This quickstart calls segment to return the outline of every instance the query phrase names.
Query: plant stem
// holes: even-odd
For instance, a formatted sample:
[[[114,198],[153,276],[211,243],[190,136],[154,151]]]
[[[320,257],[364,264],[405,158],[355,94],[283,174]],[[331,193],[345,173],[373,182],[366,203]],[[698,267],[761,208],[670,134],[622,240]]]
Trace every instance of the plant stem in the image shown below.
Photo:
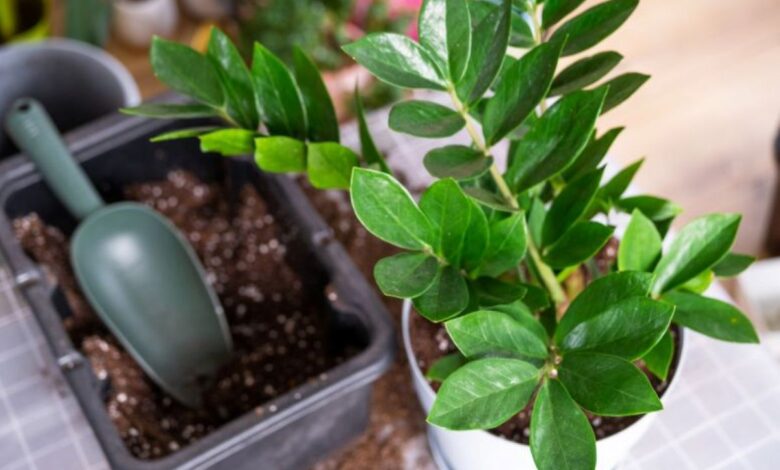
[[[528,251],[540,277],[555,304],[560,304],[566,301],[566,296],[553,271],[542,259],[532,237],[527,231],[526,236],[528,247]],[[483,140],[473,123],[466,107],[458,97],[451,85],[448,90],[450,97],[457,112],[462,116],[466,123],[466,129],[473,143],[486,157],[490,155],[490,149]],[[506,203],[514,209],[519,209],[518,203],[495,163],[490,166],[490,174]]]

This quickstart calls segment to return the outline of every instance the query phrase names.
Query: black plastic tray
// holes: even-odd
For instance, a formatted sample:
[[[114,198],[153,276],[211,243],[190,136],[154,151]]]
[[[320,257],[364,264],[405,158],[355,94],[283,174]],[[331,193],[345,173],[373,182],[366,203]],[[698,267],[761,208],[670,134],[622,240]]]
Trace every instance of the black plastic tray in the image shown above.
[[[56,286],[47,281],[39,266],[24,253],[12,230],[11,219],[36,211],[44,221],[70,233],[76,224],[42,181],[34,166],[22,155],[0,164],[0,246],[24,297],[29,302],[53,353],[113,468],[128,469],[209,468],[250,469],[292,469],[305,468],[361,433],[367,426],[371,385],[391,364],[395,347],[393,327],[385,309],[372,288],[359,272],[295,182],[287,176],[262,174],[248,159],[228,159],[214,155],[202,155],[194,139],[151,144],[148,137],[163,131],[189,126],[193,123],[149,121],[116,115],[99,120],[70,136],[70,148],[105,198],[113,202],[120,197],[120,189],[128,183],[161,179],[172,169],[187,169],[206,181],[227,177],[234,183],[249,182],[256,187],[280,220],[292,234],[289,253],[298,253],[292,264],[303,273],[308,287],[323,295],[323,306],[330,313],[335,339],[358,347],[360,352],[326,374],[326,379],[301,386],[265,404],[263,414],[249,413],[225,425],[197,442],[159,460],[138,460],[130,454],[108,416],[101,395],[101,385],[88,363],[71,342],[62,325],[62,318],[69,314]],[[325,300],[324,290],[327,285],[335,292],[337,301]]]

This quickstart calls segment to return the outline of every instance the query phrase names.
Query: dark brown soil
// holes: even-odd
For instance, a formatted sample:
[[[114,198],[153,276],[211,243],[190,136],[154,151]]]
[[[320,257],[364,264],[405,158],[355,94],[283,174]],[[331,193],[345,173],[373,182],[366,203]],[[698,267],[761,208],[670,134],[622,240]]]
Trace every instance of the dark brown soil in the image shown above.
[[[410,322],[412,348],[417,359],[418,366],[424,373],[437,359],[457,351],[444,327],[440,324],[435,324],[428,321],[413,311]],[[494,434],[519,443],[528,444],[529,440],[531,411],[529,406],[503,425],[490,431]],[[620,417],[604,417],[588,415],[590,421],[597,439],[605,438],[624,429],[638,420],[642,416]],[[637,363],[646,374],[657,393],[661,395],[667,390],[670,380],[674,377],[676,366],[679,360],[679,344],[677,327],[673,325],[672,332],[676,346],[675,354],[667,381],[661,381],[645,369],[641,360]],[[439,386],[438,382],[431,382],[431,386],[437,391]]]
[[[355,351],[349,348],[339,350],[329,342],[328,319],[321,302],[322,295],[305,292],[300,276],[287,262],[284,234],[263,200],[252,186],[245,186],[234,206],[228,205],[227,192],[220,184],[204,184],[185,172],[175,171],[164,181],[134,185],[126,188],[126,198],[150,205],[170,219],[190,241],[198,254],[225,309],[235,347],[234,360],[226,366],[205,396],[206,405],[197,410],[187,409],[173,400],[148,379],[137,365],[98,320],[79,290],[70,267],[67,239],[58,229],[46,225],[36,214],[14,221],[16,233],[26,250],[43,265],[59,285],[73,314],[64,321],[72,339],[89,359],[97,376],[108,383],[106,403],[110,416],[131,452],[139,458],[150,459],[161,457],[197,440],[223,424],[247,412],[274,412],[261,407],[264,403],[299,385],[325,377],[325,373]]]
[[[396,299],[381,297],[398,331],[396,360],[390,370],[375,383],[372,392],[372,403],[369,427],[363,435],[347,448],[339,451],[333,456],[315,465],[313,470],[418,470],[435,469],[427,447],[424,416],[412,387],[409,369],[400,338],[402,301]],[[373,282],[373,265],[381,258],[395,254],[397,250],[367,233],[354,216],[346,194],[342,192],[324,192],[313,189],[302,181],[305,191],[314,205],[333,230],[336,238],[343,244],[355,263],[367,279]]]

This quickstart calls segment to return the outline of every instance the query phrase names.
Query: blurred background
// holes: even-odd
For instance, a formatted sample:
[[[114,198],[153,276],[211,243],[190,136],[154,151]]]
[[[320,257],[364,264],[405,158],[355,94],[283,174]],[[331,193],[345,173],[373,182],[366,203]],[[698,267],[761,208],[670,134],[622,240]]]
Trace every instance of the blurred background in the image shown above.
[[[660,194],[677,202],[686,210],[677,224],[710,211],[732,211],[744,214],[736,250],[753,254],[767,254],[764,243],[768,228],[776,174],[771,148],[780,120],[780,3],[776,0],[688,0],[672,4],[662,0],[643,0],[627,25],[605,41],[600,50],[616,49],[626,57],[618,68],[650,74],[653,78],[625,105],[608,114],[602,121],[603,130],[620,124],[627,127],[610,152],[614,160],[624,164],[646,155],[647,161],[637,180],[644,191]],[[360,73],[338,49],[338,44],[370,31],[385,30],[414,33],[413,22],[420,0],[183,0],[177,6],[175,0],[116,0],[112,20],[105,0],[0,0],[0,18],[4,4],[19,3],[30,18],[50,8],[50,16],[44,20],[51,34],[76,36],[100,45],[128,67],[145,99],[163,92],[163,85],[153,77],[145,45],[154,33],[197,46],[205,42],[209,24],[216,23],[232,32],[246,46],[256,38],[284,57],[293,44],[302,44],[329,73],[330,91],[347,97],[357,74],[364,85],[369,85],[369,76]],[[380,85],[369,90],[369,104],[376,108],[394,99],[399,92]],[[346,119],[350,116],[348,99],[343,98],[340,115]],[[588,0],[582,9],[598,2]]]

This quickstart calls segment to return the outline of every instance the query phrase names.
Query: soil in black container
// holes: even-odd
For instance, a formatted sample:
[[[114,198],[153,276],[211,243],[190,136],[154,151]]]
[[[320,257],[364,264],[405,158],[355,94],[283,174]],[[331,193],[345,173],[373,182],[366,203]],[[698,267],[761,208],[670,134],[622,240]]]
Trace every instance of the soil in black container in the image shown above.
[[[275,411],[264,403],[304,383],[325,378],[328,371],[354,353],[354,349],[330,340],[329,317],[321,292],[308,292],[300,273],[289,264],[285,231],[256,189],[249,185],[242,188],[239,197],[230,197],[227,188],[220,183],[204,183],[184,171],[174,171],[163,181],[136,184],[125,188],[126,198],[149,205],[169,218],[191,243],[202,262],[226,312],[235,348],[234,359],[221,372],[205,397],[205,406],[194,411],[180,405],[149,380],[135,362],[99,321],[80,291],[70,266],[67,237],[56,228],[46,225],[35,213],[14,221],[14,228],[26,251],[42,265],[58,284],[72,313],[64,322],[73,341],[89,359],[97,376],[106,382],[106,405],[110,416],[133,455],[143,459],[160,458],[199,439],[225,423],[248,412],[267,413]]]

